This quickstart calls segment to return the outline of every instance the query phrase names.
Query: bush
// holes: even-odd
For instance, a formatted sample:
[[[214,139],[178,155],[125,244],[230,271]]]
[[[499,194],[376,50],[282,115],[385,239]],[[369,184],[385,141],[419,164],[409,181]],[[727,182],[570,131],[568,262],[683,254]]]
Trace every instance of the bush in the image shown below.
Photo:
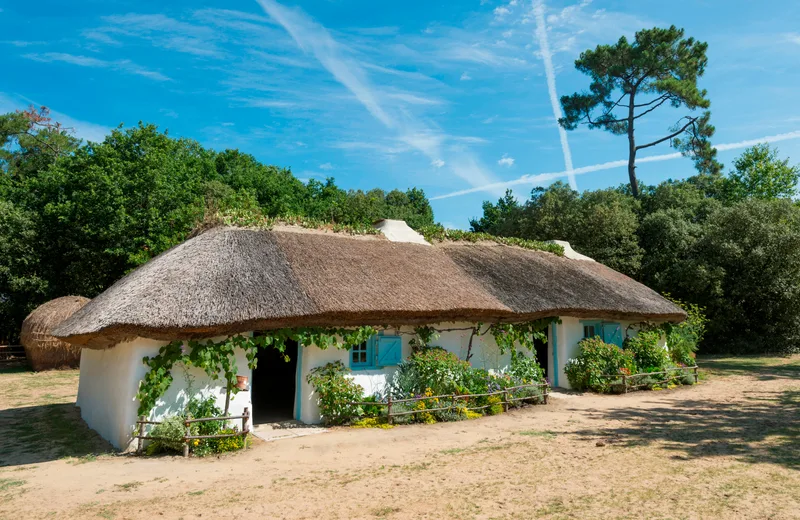
[[[314,387],[317,394],[321,414],[326,424],[342,424],[363,414],[363,409],[359,406],[346,404],[350,402],[361,402],[364,398],[364,389],[347,376],[347,370],[342,362],[338,361],[312,369],[307,377],[307,381]]]
[[[626,373],[630,374],[636,372],[636,366],[632,352],[619,349],[616,345],[608,344],[596,337],[582,340],[579,344],[580,352],[576,358],[568,360],[565,366],[565,370],[570,386],[579,391],[591,390],[598,392],[609,392],[614,379],[600,376]]]
[[[695,354],[704,335],[707,321],[703,308],[697,305],[691,304],[666,297],[684,309],[687,313],[687,319],[677,324],[665,324],[664,328],[667,338],[667,344],[670,356],[673,362],[680,365],[691,366],[696,365]]]
[[[470,378],[468,374],[472,370],[468,362],[459,359],[456,355],[438,347],[428,347],[415,352],[405,361],[399,365],[389,385],[389,391],[394,398],[404,398],[424,395],[429,388],[433,393],[430,395],[442,395],[458,393],[463,389]]]
[[[184,444],[183,440],[185,433],[184,417],[178,415],[165,418],[161,423],[157,425],[149,432],[148,436],[155,437],[159,438],[152,441],[148,444],[146,451],[146,455],[153,455],[164,452],[181,452],[183,448]]]
[[[526,357],[524,353],[511,350],[511,362],[509,370],[506,372],[515,382],[515,386],[525,384],[540,383],[544,381],[544,372],[537,360],[535,356]]]
[[[223,415],[223,411],[216,406],[216,400],[213,396],[205,399],[192,398],[187,405],[186,410],[189,417],[196,418],[202,418],[219,417]],[[192,423],[191,428],[193,435],[215,435],[220,434],[225,425],[225,421],[205,421],[207,422]],[[216,445],[217,439],[195,439],[191,444],[191,449],[194,454],[201,457],[206,456],[219,451]]]
[[[661,337],[660,331],[641,331],[637,335],[627,338],[624,343],[624,350],[632,354],[637,368],[639,372],[657,372],[666,370],[670,365],[670,358],[667,349],[659,345]]]

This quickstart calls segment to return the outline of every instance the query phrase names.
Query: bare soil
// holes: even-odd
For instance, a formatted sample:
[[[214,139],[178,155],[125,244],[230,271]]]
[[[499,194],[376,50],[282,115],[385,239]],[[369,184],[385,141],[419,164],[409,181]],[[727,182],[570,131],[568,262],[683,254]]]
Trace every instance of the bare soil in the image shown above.
[[[245,452],[218,458],[184,460],[179,457],[142,458],[115,454],[81,422],[73,404],[78,379],[75,371],[40,373],[0,373],[0,518],[104,518],[108,519],[191,518],[461,518],[465,519],[558,518],[800,518],[800,356],[789,358],[736,358],[703,360],[706,376],[699,386],[615,396],[582,395],[551,399],[551,404],[521,409],[503,415],[453,423],[405,426],[388,430],[335,428],[330,433],[258,444]]]

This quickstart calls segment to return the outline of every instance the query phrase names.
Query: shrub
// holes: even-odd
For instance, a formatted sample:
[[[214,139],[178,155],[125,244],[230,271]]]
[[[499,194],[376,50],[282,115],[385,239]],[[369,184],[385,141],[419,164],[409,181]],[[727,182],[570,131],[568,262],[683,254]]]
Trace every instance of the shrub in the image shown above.
[[[632,337],[627,338],[624,343],[624,347],[625,351],[631,353],[636,364],[639,372],[656,372],[666,370],[670,365],[670,359],[668,351],[663,347],[658,344],[661,338],[660,331],[642,331]]]
[[[363,400],[364,389],[347,376],[347,370],[342,362],[337,361],[311,370],[307,377],[307,381],[314,387],[317,394],[321,414],[326,424],[342,424],[353,418],[363,414],[363,409],[359,406],[349,405],[348,402],[359,402]]]
[[[399,365],[389,385],[389,391],[394,397],[401,398],[423,395],[429,388],[436,395],[455,394],[465,387],[471,367],[467,362],[459,359],[456,355],[438,347],[428,347],[415,352],[405,361]]]
[[[176,415],[165,418],[161,423],[157,425],[149,432],[148,436],[155,437],[159,438],[152,441],[148,444],[146,451],[146,455],[152,455],[164,452],[178,452],[182,451],[184,444],[183,439],[185,434],[184,417]]]
[[[211,451],[215,453],[220,453],[240,450],[244,447],[246,440],[244,435],[235,435],[235,436],[216,439],[208,439]],[[238,430],[226,428],[219,431],[218,433],[222,435],[238,433]]]
[[[205,399],[192,398],[187,405],[186,410],[189,417],[196,418],[202,418],[219,417],[223,415],[223,411],[216,406],[216,400],[213,396]],[[225,421],[205,421],[207,422],[193,423],[191,426],[193,435],[214,435],[219,434],[225,425]],[[216,439],[195,439],[191,446],[192,452],[196,455],[202,457],[213,453],[218,452],[215,443]]]
[[[600,376],[626,373],[630,374],[637,371],[632,352],[621,350],[615,345],[605,343],[599,337],[583,339],[579,344],[580,350],[579,355],[575,358],[568,360],[565,366],[565,371],[570,384],[574,388],[579,391],[591,390],[599,392],[608,392],[613,382],[612,378],[602,377]]]
[[[687,313],[687,320],[677,324],[665,324],[663,328],[667,336],[667,343],[671,359],[674,363],[689,366],[695,365],[695,354],[705,333],[707,321],[703,307],[666,297],[684,309]]]
[[[544,373],[535,356],[526,357],[524,353],[511,350],[511,362],[510,367],[507,373],[515,382],[515,386],[524,384],[539,383],[544,381]]]

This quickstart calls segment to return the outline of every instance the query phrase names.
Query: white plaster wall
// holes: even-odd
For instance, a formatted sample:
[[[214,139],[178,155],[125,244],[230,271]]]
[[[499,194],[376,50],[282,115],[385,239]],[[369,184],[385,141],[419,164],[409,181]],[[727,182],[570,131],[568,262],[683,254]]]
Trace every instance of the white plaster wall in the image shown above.
[[[139,403],[135,397],[140,383],[148,369],[142,362],[143,357],[156,355],[165,342],[139,338],[132,341],[120,343],[106,350],[83,349],[81,354],[79,387],[77,401],[82,417],[88,425],[118,449],[125,450],[135,447],[131,432],[135,430]],[[174,380],[167,392],[158,401],[150,416],[150,420],[159,420],[168,415],[182,411],[189,397],[187,391],[188,381],[184,374],[183,364],[175,364],[172,373]],[[224,379],[213,381],[201,369],[193,368],[187,372],[195,378],[193,385],[194,393],[199,397],[214,395],[220,409],[224,410],[225,400]],[[241,415],[245,407],[251,407],[249,390],[231,397],[229,415]],[[244,352],[240,350],[235,354],[239,375],[251,377]]]
[[[552,327],[557,327],[558,371],[558,378],[557,385],[554,377],[550,377],[550,381],[551,385],[567,389],[571,388],[564,369],[567,361],[572,358],[577,357],[580,351],[578,344],[583,338],[583,322],[588,321],[599,321],[585,318],[561,317],[561,323],[552,325]],[[635,336],[638,332],[638,328],[630,326],[641,321],[634,321],[614,320],[615,323],[620,323],[623,333],[623,338]],[[662,336],[661,345],[666,349],[666,341]],[[552,343],[551,341],[550,354],[552,358]],[[550,373],[553,373],[551,368]]]
[[[298,396],[300,400],[300,414],[295,418],[307,424],[321,423],[321,418],[313,387],[307,382],[306,377],[310,370],[338,360],[349,368],[349,351],[336,349],[322,350],[314,346],[303,348],[302,358],[298,364],[298,370],[301,375]],[[501,355],[493,337],[488,335],[473,338],[471,366],[491,370],[501,370],[507,368],[510,363],[510,354]],[[355,370],[351,374],[355,382],[363,387],[367,396],[377,392],[382,394],[396,367],[386,367],[373,370]],[[432,344],[454,353],[461,359],[466,359],[470,334],[469,330],[444,332]],[[402,339],[402,356],[405,360],[411,353],[409,342],[414,336],[412,326],[386,330],[385,335],[399,335]],[[473,324],[465,323],[445,323],[437,324],[436,328],[470,328]],[[295,411],[299,410],[296,402]]]

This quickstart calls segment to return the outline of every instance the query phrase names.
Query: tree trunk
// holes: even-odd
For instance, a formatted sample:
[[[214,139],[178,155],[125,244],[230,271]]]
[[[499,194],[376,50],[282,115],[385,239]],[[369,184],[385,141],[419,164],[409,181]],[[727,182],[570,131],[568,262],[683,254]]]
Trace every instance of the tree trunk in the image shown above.
[[[628,123],[628,127],[627,131],[629,142],[628,172],[632,194],[634,198],[639,198],[639,191],[635,168],[636,149],[634,131],[634,110],[635,90],[630,94]]]

